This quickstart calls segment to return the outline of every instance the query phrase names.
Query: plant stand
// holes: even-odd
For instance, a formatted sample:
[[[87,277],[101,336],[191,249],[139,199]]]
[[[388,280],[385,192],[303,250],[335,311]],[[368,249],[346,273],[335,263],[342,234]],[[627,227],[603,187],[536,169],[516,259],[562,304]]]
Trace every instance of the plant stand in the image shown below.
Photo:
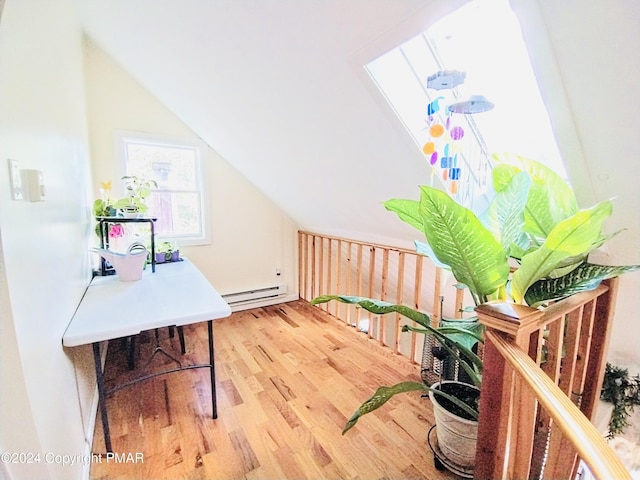
[[[150,255],[152,272],[155,272],[156,261],[155,256],[155,235],[154,224],[157,219],[153,217],[139,218],[129,218],[113,216],[106,217],[102,216],[98,216],[96,219],[99,225],[100,248],[104,248],[108,249],[109,245],[108,228],[108,224],[125,223],[148,223],[150,226],[150,242],[151,250]],[[101,259],[100,268],[97,274],[101,276],[107,275],[104,259]]]
[[[437,470],[442,471],[446,469],[457,475],[458,475],[464,478],[473,478],[473,468],[469,468],[462,466],[456,464],[446,457],[439,447],[437,438],[436,425],[435,425],[430,428],[427,437],[427,441],[434,456],[434,464]]]

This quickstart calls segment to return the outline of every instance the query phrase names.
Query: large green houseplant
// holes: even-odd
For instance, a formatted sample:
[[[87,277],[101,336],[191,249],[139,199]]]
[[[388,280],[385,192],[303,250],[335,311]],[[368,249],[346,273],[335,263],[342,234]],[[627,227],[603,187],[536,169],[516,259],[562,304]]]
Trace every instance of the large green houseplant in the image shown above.
[[[640,266],[604,266],[588,262],[588,255],[618,233],[603,235],[603,224],[612,212],[612,201],[605,200],[588,209],[580,210],[572,188],[554,172],[540,163],[518,156],[496,156],[492,173],[495,196],[486,212],[480,216],[461,205],[441,190],[427,186],[420,187],[420,200],[394,199],[385,202],[384,206],[425,235],[426,242],[416,241],[417,252],[432,258],[437,265],[450,269],[461,288],[468,288],[476,306],[491,300],[505,300],[537,307],[553,300],[558,300],[579,292],[596,288],[602,280],[635,270]],[[428,315],[408,307],[366,298],[340,295],[327,295],[315,298],[311,303],[318,304],[334,300],[360,306],[376,314],[398,312],[416,323],[418,327],[404,326],[403,331],[411,330],[435,336],[449,353],[455,356],[474,384],[481,386],[482,360],[468,347],[480,339],[468,331],[451,325],[433,328]],[[396,394],[415,390],[430,391],[456,404],[473,418],[477,418],[477,404],[465,405],[463,401],[422,383],[409,381],[389,387],[380,387],[371,398],[362,404],[346,424],[343,433],[349,430],[361,416],[380,407]],[[518,266],[512,275],[511,266]]]

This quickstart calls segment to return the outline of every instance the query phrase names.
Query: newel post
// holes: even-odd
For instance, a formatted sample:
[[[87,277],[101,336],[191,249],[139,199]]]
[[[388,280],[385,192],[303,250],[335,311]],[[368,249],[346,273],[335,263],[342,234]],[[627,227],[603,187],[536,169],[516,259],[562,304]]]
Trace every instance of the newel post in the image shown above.
[[[515,478],[529,478],[535,424],[536,404],[534,396],[527,389],[489,339],[484,344],[483,361],[483,372],[479,412],[478,436],[474,474],[474,478],[480,480],[489,480]],[[542,317],[543,312],[523,305],[502,302],[484,304],[475,308],[481,324],[485,325],[487,331],[510,339],[536,360],[539,325],[537,321]]]

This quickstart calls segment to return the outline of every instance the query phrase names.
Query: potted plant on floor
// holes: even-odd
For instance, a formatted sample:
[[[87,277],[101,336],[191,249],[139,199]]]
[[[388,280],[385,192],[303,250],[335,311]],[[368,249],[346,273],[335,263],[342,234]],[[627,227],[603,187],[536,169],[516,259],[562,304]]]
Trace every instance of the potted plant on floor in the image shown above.
[[[480,217],[454,200],[441,190],[426,186],[420,187],[420,200],[395,199],[385,202],[385,207],[425,235],[427,243],[416,241],[417,252],[432,258],[437,265],[450,269],[460,286],[468,288],[476,307],[490,300],[509,300],[534,307],[597,287],[602,280],[635,270],[640,266],[606,266],[589,263],[588,255],[618,233],[603,235],[602,226],[612,212],[612,203],[607,199],[588,209],[580,210],[572,189],[562,178],[540,163],[517,156],[494,156],[496,164],[492,172],[495,195],[487,211]],[[476,387],[481,385],[482,362],[466,342],[475,337],[464,329],[450,326],[432,328],[429,316],[408,307],[359,297],[330,295],[315,298],[311,303],[318,304],[334,300],[358,305],[376,314],[399,313],[416,323],[418,327],[406,326],[402,330],[434,335],[445,349],[455,357]],[[431,386],[418,382],[403,382],[391,387],[381,387],[354,414],[345,426],[344,433],[354,426],[361,416],[380,407],[396,394],[411,391],[428,391],[435,402],[445,399],[477,419],[477,400],[466,403],[454,394],[449,394],[438,384]],[[471,451],[460,455],[474,461],[475,447],[475,442]],[[511,275],[511,265],[517,265],[517,270]]]

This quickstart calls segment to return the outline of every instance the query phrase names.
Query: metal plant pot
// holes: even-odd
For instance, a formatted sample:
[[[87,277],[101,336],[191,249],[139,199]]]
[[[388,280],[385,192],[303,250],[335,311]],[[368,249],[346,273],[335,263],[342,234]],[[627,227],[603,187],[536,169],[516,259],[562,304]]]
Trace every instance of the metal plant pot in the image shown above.
[[[472,470],[475,462],[478,421],[465,418],[461,414],[451,412],[456,409],[454,404],[446,399],[430,391],[429,396],[433,406],[437,432],[437,445],[444,458],[442,463],[446,466],[451,463],[458,470]],[[433,384],[431,388],[441,388],[444,392],[459,398],[469,396],[478,397],[480,393],[479,389],[471,385],[454,381],[444,381]]]

